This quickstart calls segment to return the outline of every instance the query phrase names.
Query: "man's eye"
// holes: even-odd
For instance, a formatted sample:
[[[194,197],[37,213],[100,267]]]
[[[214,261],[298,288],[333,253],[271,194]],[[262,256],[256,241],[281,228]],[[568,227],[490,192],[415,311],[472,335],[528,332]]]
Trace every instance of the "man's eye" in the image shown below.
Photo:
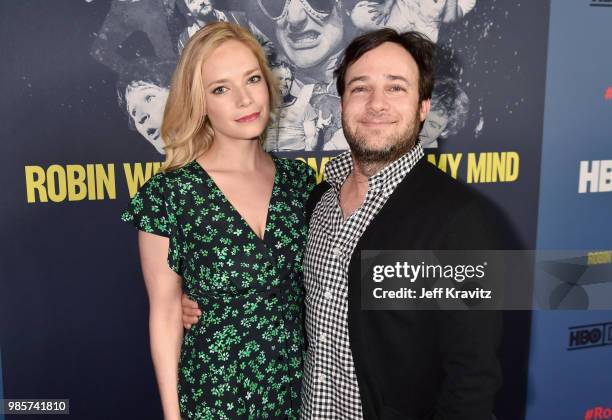
[[[392,92],[396,92],[405,91],[405,88],[403,86],[399,85],[394,85],[390,87],[390,89]]]
[[[227,90],[227,88],[223,86],[216,87],[218,88],[213,89],[212,93],[216,95],[219,95],[223,93]]]
[[[356,86],[358,87],[354,87],[351,91],[351,93],[356,93],[365,92],[366,90],[367,89],[363,86]]]

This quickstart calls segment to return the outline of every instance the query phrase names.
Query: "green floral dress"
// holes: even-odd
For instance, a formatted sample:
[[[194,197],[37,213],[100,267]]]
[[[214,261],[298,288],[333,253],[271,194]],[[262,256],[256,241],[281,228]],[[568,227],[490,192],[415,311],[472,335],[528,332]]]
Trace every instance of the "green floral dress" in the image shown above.
[[[180,356],[178,393],[182,418],[191,419],[259,419],[298,418],[304,344],[303,315],[303,284],[302,261],[307,233],[307,227],[304,216],[305,203],[315,183],[313,174],[303,162],[274,158],[276,172],[263,241],[256,235],[201,166],[194,161],[179,169],[154,175],[134,196],[121,219],[147,232],[169,237],[168,265],[183,278],[183,291],[199,304],[203,314],[198,323],[185,333]]]

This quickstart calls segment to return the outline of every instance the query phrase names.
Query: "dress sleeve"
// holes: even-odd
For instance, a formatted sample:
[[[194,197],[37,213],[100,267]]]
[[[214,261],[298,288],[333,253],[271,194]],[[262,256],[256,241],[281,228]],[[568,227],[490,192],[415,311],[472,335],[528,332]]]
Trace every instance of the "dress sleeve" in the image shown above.
[[[163,174],[156,174],[141,187],[131,200],[126,210],[122,213],[121,217],[122,221],[130,223],[140,230],[162,236],[167,237],[171,237],[171,229],[169,221],[168,206],[166,195],[167,189],[163,178]]]
[[[169,238],[168,264],[173,271],[181,275],[183,255],[180,237],[180,231],[177,226],[175,207],[172,203],[173,194],[163,173],[158,173],[146,182],[138,191],[131,200],[127,208],[121,215],[121,220],[131,224],[141,231]]]

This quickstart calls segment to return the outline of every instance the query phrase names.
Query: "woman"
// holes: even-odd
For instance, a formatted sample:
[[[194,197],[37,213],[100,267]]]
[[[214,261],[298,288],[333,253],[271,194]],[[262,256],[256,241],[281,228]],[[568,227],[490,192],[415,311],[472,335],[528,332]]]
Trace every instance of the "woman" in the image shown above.
[[[141,262],[150,304],[150,338],[152,355],[166,419],[297,418],[304,342],[301,310],[303,297],[301,264],[306,235],[304,204],[315,182],[306,165],[300,162],[273,158],[264,152],[261,140],[277,97],[277,87],[260,46],[250,33],[241,27],[217,21],[207,25],[193,36],[186,45],[174,74],[162,125],[162,136],[166,142],[166,160],[161,170],[140,189],[121,219],[138,227]],[[198,303],[205,315],[183,335],[181,319],[181,287],[190,298]]]

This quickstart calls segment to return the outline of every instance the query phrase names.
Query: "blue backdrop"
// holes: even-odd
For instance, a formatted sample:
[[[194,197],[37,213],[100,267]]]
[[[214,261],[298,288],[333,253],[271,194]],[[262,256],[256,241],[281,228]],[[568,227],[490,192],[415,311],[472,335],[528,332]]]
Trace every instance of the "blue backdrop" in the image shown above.
[[[596,250],[612,250],[612,192],[579,193],[580,161],[612,160],[612,98],[605,93],[612,87],[612,55],[609,50],[612,43],[612,8],[609,3],[582,1],[552,1],[550,16],[539,205],[537,246],[541,249]],[[612,345],[579,348],[570,340],[573,327],[612,322],[612,311],[552,311],[533,313],[529,372],[528,419],[556,418],[563,419],[585,419],[589,410],[598,407],[612,407]],[[612,278],[602,278],[600,283],[584,284],[577,275],[576,282],[589,293],[612,298]],[[612,344],[612,331],[606,330],[601,340]]]

